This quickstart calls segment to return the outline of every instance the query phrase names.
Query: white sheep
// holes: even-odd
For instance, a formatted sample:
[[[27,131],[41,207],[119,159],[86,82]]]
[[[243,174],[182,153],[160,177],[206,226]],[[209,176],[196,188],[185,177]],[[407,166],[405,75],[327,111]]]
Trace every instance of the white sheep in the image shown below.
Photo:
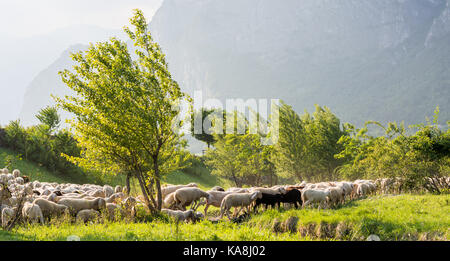
[[[116,214],[120,213],[120,216],[123,217],[127,214],[126,213],[124,209],[118,205],[114,203],[107,203],[106,206],[106,208],[108,215],[109,220],[114,221],[115,221],[117,217]]]
[[[8,207],[3,207],[1,214],[2,227],[4,228],[7,226],[14,216],[16,211],[17,211],[17,207],[12,207],[14,208]]]
[[[68,209],[68,207],[64,205],[58,204],[56,203],[43,198],[38,198],[33,201],[33,204],[39,205],[43,215],[45,218],[49,218],[53,216],[59,216],[65,213],[67,213]]]
[[[44,221],[43,214],[39,205],[33,203],[25,202],[22,209],[22,216],[25,221],[30,221],[33,223],[39,222],[44,225]]]
[[[207,215],[207,211],[210,205],[220,208],[220,206],[224,197],[234,192],[230,192],[216,191],[211,190],[207,192],[211,195],[209,197],[206,201],[206,205],[204,210],[204,214],[205,216]]]
[[[191,221],[195,218],[194,214],[195,215],[194,211],[191,209],[185,211],[177,210],[166,209],[162,209],[161,212],[166,214],[170,217],[174,218],[175,220],[179,222],[182,221],[187,221],[191,220]]]
[[[188,183],[190,184],[182,185],[173,185],[162,187],[161,190],[162,197],[163,199],[169,194],[176,191],[177,190],[183,188],[194,187],[198,187],[196,183]]]
[[[117,185],[116,187],[115,185],[114,192],[117,193],[122,193],[123,192],[123,188],[119,185]]]
[[[99,210],[106,208],[106,203],[105,199],[101,198],[96,198],[91,200],[82,198],[83,199],[73,198],[63,198],[58,201],[58,204],[64,205],[68,207],[71,214],[73,214],[77,213],[82,210],[88,209]]]
[[[175,198],[175,192],[173,192],[169,194],[164,198],[163,204],[163,208],[169,209],[173,207],[176,203]]]
[[[233,193],[226,195],[222,201],[221,206],[220,219],[222,218],[224,213],[226,212],[227,213],[227,217],[231,220],[229,213],[230,208],[235,206],[235,210],[233,216],[235,216],[239,214],[242,209],[242,208],[247,207],[247,208],[257,199],[258,199],[262,198],[262,194],[259,190],[254,192],[248,193]],[[236,207],[240,207],[239,212],[238,210],[236,214]]]
[[[85,223],[89,221],[92,221],[100,217],[100,212],[96,210],[92,209],[83,209],[78,212],[76,216],[76,221]]]
[[[184,187],[186,188],[181,188],[175,191],[174,197],[175,199],[175,203],[178,208],[185,211],[185,207],[193,203],[192,209],[196,210],[198,206],[198,200],[200,200],[200,198],[204,197],[208,199],[210,195],[206,192],[202,190],[195,187]]]
[[[232,187],[228,189],[227,188],[226,192],[241,193],[246,193],[250,192],[249,189],[245,188],[242,188]]]
[[[278,187],[274,189],[270,188],[255,187],[250,189],[250,192],[256,191],[260,191],[261,193],[275,195],[280,194],[284,194],[286,193],[286,189],[283,187]]]
[[[318,203],[319,205],[319,210],[320,208],[323,203],[324,204],[326,208],[327,199],[330,194],[330,191],[328,190],[308,189],[306,189],[302,191],[302,195],[303,207],[304,208],[308,205],[314,203]]]
[[[21,174],[20,170],[16,169],[15,170],[14,169],[12,173],[15,178],[17,178],[21,176]]]
[[[113,187],[108,185],[104,185],[103,187],[104,197],[110,197],[113,193],[114,195],[114,189]]]

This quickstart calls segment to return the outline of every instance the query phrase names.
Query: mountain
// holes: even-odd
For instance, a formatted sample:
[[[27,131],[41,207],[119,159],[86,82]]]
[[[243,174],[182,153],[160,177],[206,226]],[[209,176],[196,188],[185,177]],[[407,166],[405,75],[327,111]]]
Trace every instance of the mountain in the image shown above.
[[[279,98],[294,106],[297,111],[312,110],[314,104],[327,105],[344,120],[361,125],[365,120],[419,122],[432,115],[436,105],[440,106],[441,120],[449,120],[450,74],[450,16],[448,0],[353,0],[341,1],[319,0],[287,0],[281,1],[259,0],[231,0],[227,1],[213,0],[166,0],[152,19],[150,26],[151,31],[166,53],[172,73],[183,88],[191,93],[195,90],[202,90],[204,97],[229,98]]]
[[[152,19],[149,27],[155,40],[161,45],[169,63],[169,69],[184,91],[193,94],[194,90],[203,90],[203,98],[244,98],[281,98],[300,113],[307,109],[312,112],[315,104],[327,106],[344,121],[360,125],[366,120],[389,121],[403,121],[407,124],[423,122],[426,116],[432,116],[435,107],[439,104],[441,124],[450,119],[449,100],[450,92],[450,0],[333,0],[285,0],[281,1],[263,0],[165,0]],[[49,94],[63,88],[56,70],[48,69],[41,72],[28,87],[21,118],[32,119],[38,107],[42,107],[50,100]],[[65,61],[64,53],[55,64],[55,68],[70,68],[70,61]],[[39,79],[54,79],[45,82]]]
[[[25,126],[36,124],[38,121],[35,116],[39,110],[47,106],[51,106],[55,104],[54,100],[51,97],[52,94],[58,97],[63,97],[66,95],[74,95],[73,91],[66,86],[62,81],[58,72],[66,69],[70,69],[74,64],[70,56],[70,53],[74,53],[82,50],[86,50],[88,46],[79,44],[71,46],[62,53],[59,58],[48,67],[36,76],[28,87],[24,97],[24,101],[19,118]],[[63,119],[67,119],[70,115],[63,111],[59,111],[60,114]]]
[[[123,37],[123,33],[118,30],[107,29],[95,26],[85,25],[79,25],[62,28],[46,34],[29,37],[17,37],[0,34],[0,96],[2,100],[1,104],[3,108],[9,108],[0,110],[0,124],[6,124],[8,121],[17,119],[22,106],[23,98],[26,92],[26,88],[41,71],[55,61],[59,56],[65,50],[70,46],[77,43],[86,44],[107,39],[112,36]]]

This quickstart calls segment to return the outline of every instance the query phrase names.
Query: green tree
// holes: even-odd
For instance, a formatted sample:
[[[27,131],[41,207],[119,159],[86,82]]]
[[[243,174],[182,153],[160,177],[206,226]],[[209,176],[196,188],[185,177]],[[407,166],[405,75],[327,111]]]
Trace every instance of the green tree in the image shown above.
[[[182,99],[191,99],[180,91],[178,84],[172,79],[165,57],[158,44],[154,42],[147,28],[147,22],[140,10],[135,9],[134,14],[130,21],[135,30],[124,28],[134,45],[136,58],[131,55],[125,42],[112,37],[109,41],[90,45],[88,51],[72,54],[72,58],[76,63],[73,72],[66,70],[60,72],[63,82],[76,93],[76,96],[68,96],[64,99],[55,97],[59,105],[64,109],[74,114],[75,118],[70,121],[76,139],[82,149],[81,157],[66,157],[72,162],[80,166],[97,170],[107,173],[121,173],[125,175],[131,173],[137,178],[146,204],[151,211],[161,210],[162,202],[160,181],[162,176],[184,166],[189,155],[185,149],[186,143],[182,141],[177,129],[183,124],[178,118],[178,112],[173,109]]]
[[[274,181],[274,168],[271,160],[272,146],[262,144],[261,139],[262,135],[249,133],[249,122],[244,116],[235,111],[227,114],[227,119],[234,119],[234,129],[235,133],[228,134],[213,134],[216,141],[213,148],[208,149],[205,158],[206,165],[212,168],[212,174],[220,176],[232,181],[236,186],[249,185],[254,185],[259,186],[263,184],[272,184]],[[245,129],[245,134],[237,134],[238,124]]]
[[[49,134],[52,134],[59,127],[60,123],[60,117],[57,111],[57,108],[48,106],[39,111],[36,117],[41,123],[42,124],[47,127]]]
[[[307,179],[315,181],[324,180],[330,180],[335,178],[335,170],[344,161],[339,158],[335,158],[334,155],[340,152],[344,147],[337,143],[346,132],[342,128],[339,119],[326,107],[323,108],[317,105],[315,111],[312,115],[307,112],[300,116],[293,110],[291,106],[281,103],[279,110],[279,138],[278,142],[274,147],[274,163],[278,174],[282,177],[303,180]]]
[[[203,125],[208,117],[213,118],[209,116],[211,115],[216,111],[213,109],[209,109],[203,108],[199,111],[195,111],[192,113],[191,122],[191,132],[194,137],[198,140],[207,143],[208,149],[215,141],[214,137],[210,132],[209,134],[209,130],[205,130]],[[195,123],[199,124],[200,122],[200,129],[198,130],[195,129]],[[196,132],[200,132],[201,133],[196,133]]]

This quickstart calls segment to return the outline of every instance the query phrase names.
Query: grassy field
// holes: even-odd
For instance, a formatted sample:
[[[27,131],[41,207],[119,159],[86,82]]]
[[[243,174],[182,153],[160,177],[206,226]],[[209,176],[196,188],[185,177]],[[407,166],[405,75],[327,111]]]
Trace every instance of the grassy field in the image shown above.
[[[216,224],[208,220],[195,224],[176,224],[162,218],[158,218],[146,223],[133,223],[117,222],[93,223],[86,225],[78,225],[67,222],[57,225],[19,225],[10,232],[0,231],[0,240],[66,240],[68,236],[75,235],[84,240],[144,240],[148,241],[161,240],[233,240],[262,240],[283,240],[365,240],[370,234],[376,234],[383,240],[450,240],[450,195],[388,195],[384,196],[375,196],[350,202],[337,209],[320,210],[314,209],[297,210],[293,209],[285,210],[266,210],[254,215],[247,221],[237,225],[224,219]],[[212,208],[211,215],[217,215],[218,208]]]
[[[143,217],[146,215],[141,212],[141,218],[153,221],[135,223],[115,222],[93,223],[86,225],[82,225],[65,222],[49,225],[19,225],[10,232],[0,231],[0,240],[64,240],[71,235],[77,235],[83,240],[251,240],[363,240],[372,234],[376,234],[383,240],[450,240],[450,195],[406,195],[379,195],[359,200],[348,202],[344,205],[336,209],[321,210],[313,209],[297,210],[293,209],[267,210],[254,215],[246,222],[239,224],[230,223],[225,219],[216,223],[207,220],[196,224],[176,224],[163,218]],[[5,164],[7,159],[14,158],[14,168],[20,169],[24,175],[30,176],[34,180],[63,183],[71,182],[78,183],[96,183],[100,181],[83,177],[78,177],[53,173],[36,164],[21,160],[11,151],[0,148],[0,164]],[[194,166],[186,170],[174,172],[164,177],[163,183],[178,184],[186,184],[195,181],[202,189],[206,190],[216,185],[220,185],[226,188],[233,185],[229,182],[211,175],[205,167],[199,166]],[[210,207],[207,218],[213,218],[219,215],[219,208]],[[109,184],[124,184],[124,177],[109,178]],[[132,186],[135,193],[139,193],[137,181],[132,181]],[[203,212],[203,205],[198,210]]]

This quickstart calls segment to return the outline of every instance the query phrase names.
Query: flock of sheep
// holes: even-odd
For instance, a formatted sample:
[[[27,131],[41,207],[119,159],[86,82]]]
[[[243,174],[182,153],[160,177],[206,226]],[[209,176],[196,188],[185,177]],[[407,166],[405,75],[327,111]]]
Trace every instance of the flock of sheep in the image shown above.
[[[347,181],[311,183],[303,182],[299,184],[291,185],[277,185],[270,188],[261,187],[241,188],[234,187],[226,190],[217,186],[208,191],[204,191],[198,188],[196,184],[192,183],[185,185],[166,185],[162,190],[164,212],[180,220],[193,220],[202,217],[206,217],[209,206],[214,206],[220,208],[220,212],[219,219],[222,219],[225,213],[231,221],[240,221],[243,216],[248,216],[252,207],[255,212],[261,204],[266,208],[269,206],[274,207],[282,204],[294,206],[295,208],[316,205],[320,208],[326,208],[335,206],[343,203],[347,200],[363,197],[378,192],[386,194],[392,192],[400,193],[403,184],[403,180],[399,178],[384,178],[375,180],[356,180],[352,182]],[[450,177],[443,177],[429,181],[448,189],[450,182]],[[195,212],[199,205],[205,205],[204,214]],[[238,216],[244,207],[248,210],[242,216]],[[234,206],[234,214],[230,217],[230,209]],[[188,205],[192,205],[190,210],[185,210]]]
[[[115,220],[119,217],[134,216],[137,200],[127,194],[127,191],[120,186],[113,187],[108,185],[103,186],[88,184],[81,185],[75,184],[63,184],[43,182],[36,181],[30,182],[27,176],[21,176],[20,170],[15,170],[11,173],[6,169],[0,169],[0,207],[2,227],[8,226],[15,216],[20,216],[23,221],[36,223],[37,222],[43,223],[53,217],[59,217],[66,214],[75,217],[76,221],[86,222],[94,219],[100,216],[100,211],[105,210],[108,219]]]
[[[240,188],[234,187],[226,190],[217,186],[208,191],[203,191],[194,183],[183,185],[166,185],[161,188],[163,203],[162,212],[179,221],[195,221],[204,219],[210,206],[220,208],[219,220],[223,218],[224,214],[232,221],[240,220],[241,216],[248,216],[252,210],[256,212],[262,204],[265,208],[279,206],[283,204],[297,208],[316,205],[320,208],[329,208],[343,203],[348,200],[366,196],[378,192],[382,193],[397,192],[401,185],[401,179],[386,179],[331,182],[310,183],[304,182],[293,185],[277,185],[269,188],[263,187]],[[6,169],[0,169],[0,207],[2,226],[7,227],[18,214],[21,208],[21,219],[26,222],[43,223],[51,218],[66,215],[74,217],[76,221],[85,222],[99,218],[101,213],[106,213],[106,219],[115,220],[119,217],[134,217],[136,212],[136,206],[145,204],[142,196],[133,197],[128,195],[127,189],[120,186],[113,187],[108,185],[103,186],[88,184],[81,185],[75,184],[62,184],[34,181],[30,181],[28,177],[22,176],[19,170],[15,170],[11,173]],[[436,180],[448,188],[450,177],[444,177]],[[205,205],[203,213],[196,211],[200,205]],[[246,207],[246,214],[239,216],[239,213]],[[234,215],[230,217],[230,210],[234,207]],[[185,209],[190,206],[189,210]]]

